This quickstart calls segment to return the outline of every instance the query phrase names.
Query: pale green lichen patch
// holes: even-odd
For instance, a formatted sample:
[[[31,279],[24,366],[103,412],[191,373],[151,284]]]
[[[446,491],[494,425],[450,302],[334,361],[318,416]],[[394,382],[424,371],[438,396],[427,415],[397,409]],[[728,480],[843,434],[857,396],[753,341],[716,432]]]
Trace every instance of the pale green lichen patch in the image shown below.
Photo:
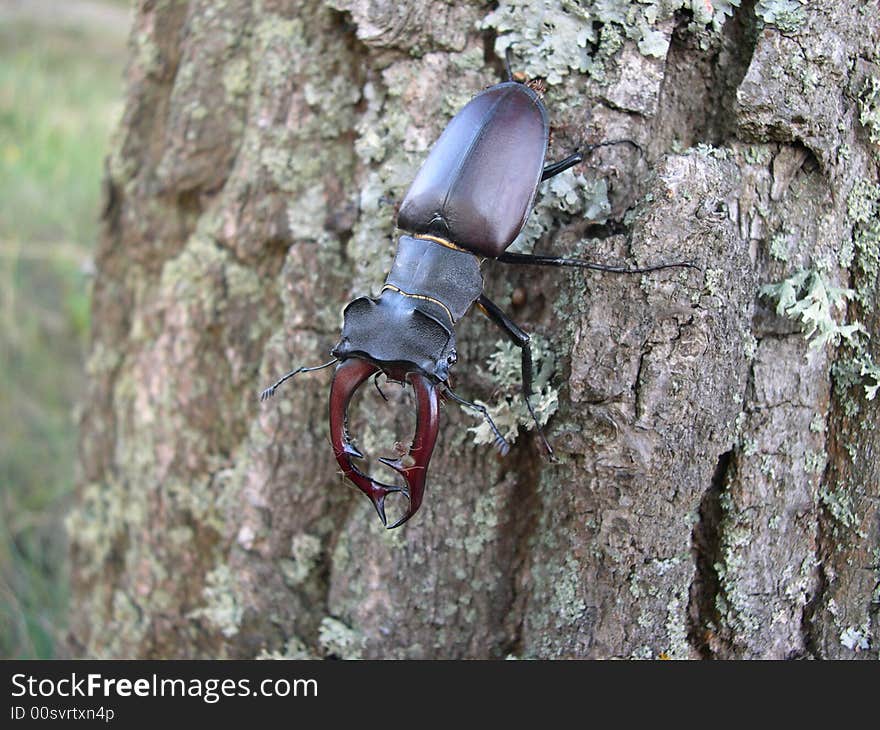
[[[400,188],[392,191],[384,172],[373,171],[368,174],[360,193],[360,215],[348,245],[348,252],[356,267],[352,288],[359,293],[378,292],[393,259],[395,246],[393,235],[395,224],[395,212],[394,205],[389,203],[395,193],[400,194]]]
[[[722,162],[730,159],[732,154],[730,148],[717,146],[705,142],[701,142],[690,148],[690,151],[707,159],[714,159]],[[684,189],[683,193],[689,195],[688,191]]]
[[[290,638],[281,650],[271,651],[264,649],[254,658],[258,660],[308,660],[318,658],[310,651],[305,643],[298,637]]]
[[[807,450],[804,455],[804,465],[807,472],[818,474],[821,474],[825,469],[827,461],[827,455],[822,451]]]
[[[132,66],[139,69],[146,76],[157,75],[161,72],[162,66],[162,58],[160,50],[149,33],[143,32],[133,34],[131,42],[133,50],[133,61]]]
[[[622,47],[625,39],[633,41],[643,55],[663,59],[668,51],[670,37],[668,23],[681,8],[691,11],[694,27],[704,29],[709,26],[717,31],[740,4],[740,0],[646,0],[601,0],[588,4],[565,0],[502,0],[480,23],[481,29],[494,29],[498,34],[494,51],[503,58],[507,48],[512,46],[521,64],[518,69],[530,76],[545,78],[550,85],[559,84],[570,72],[587,73],[600,82],[605,80],[606,64]],[[769,2],[764,14],[771,18],[788,18],[779,2]]]
[[[845,358],[838,358],[832,366],[831,371],[835,389],[840,397],[844,415],[851,419],[861,411],[858,401],[847,392],[861,382],[860,368],[853,359]]]
[[[859,627],[850,626],[843,629],[840,635],[840,641],[843,646],[853,651],[862,651],[870,649],[870,632],[867,626]]]
[[[495,352],[487,359],[488,373],[482,373],[494,383],[500,396],[494,405],[476,402],[486,406],[502,435],[511,443],[515,441],[519,428],[534,429],[535,425],[522,396],[521,350],[510,342],[498,340]],[[558,391],[552,384],[551,378],[556,368],[555,356],[547,341],[537,336],[532,336],[531,343],[533,362],[533,393],[531,397],[532,406],[543,427],[558,408]],[[480,424],[469,429],[474,435],[473,442],[478,445],[494,443],[495,437],[485,420],[481,420]]]
[[[690,648],[687,637],[687,601],[686,597],[687,589],[675,590],[667,605],[667,613],[665,625],[669,643],[666,651],[660,654],[666,658],[673,659],[687,659],[690,655]]]
[[[72,542],[86,549],[92,558],[90,562],[81,566],[80,571],[85,575],[98,574],[112,550],[114,541],[125,533],[131,526],[142,524],[145,518],[143,502],[128,499],[120,484],[107,484],[89,483],[82,488],[77,506],[68,516],[65,522],[66,531]]]
[[[224,308],[231,302],[240,299],[258,300],[262,298],[262,287],[258,274],[233,262],[230,254],[221,247],[205,232],[199,230],[188,241],[181,253],[165,264],[160,282],[161,294],[168,297],[164,301],[172,301],[179,305],[197,305],[203,315],[212,319],[222,317]],[[219,293],[217,283],[222,278],[224,284],[222,297]]]
[[[769,250],[770,256],[778,261],[784,262],[788,260],[788,237],[783,231],[773,236],[770,240]]]
[[[847,199],[847,211],[851,219],[857,223],[869,223],[876,217],[880,200],[880,185],[865,179],[859,179],[854,184]]]
[[[571,2],[548,0],[535,7],[535,3],[521,0],[504,0],[480,23],[483,29],[494,29],[499,33],[494,50],[503,58],[507,47],[514,46],[519,54],[527,54],[523,70],[527,75],[545,78],[551,84],[559,83],[571,70],[586,72],[592,64],[588,46],[597,41],[597,35],[592,25],[593,13],[588,9]]]
[[[131,642],[137,642],[141,641],[149,629],[148,615],[122,589],[116,589],[112,595],[112,614],[115,625],[113,628],[119,628],[124,627],[124,631],[112,631],[110,636],[104,648],[104,655],[95,657],[99,659],[106,658],[117,658],[124,653],[126,646]]]
[[[810,348],[820,348],[827,344],[837,345],[841,339],[853,341],[858,334],[866,331],[859,321],[851,324],[840,324],[833,318],[832,309],[845,309],[845,302],[855,296],[851,289],[835,287],[828,283],[818,271],[804,269],[779,283],[766,285],[760,288],[760,295],[773,299],[777,302],[776,311],[778,315],[792,318],[800,321],[806,338],[810,341]]]
[[[854,528],[858,523],[851,495],[842,487],[831,490],[824,488],[819,492],[819,499],[836,521],[845,528]]]
[[[650,658],[685,659],[691,654],[687,639],[687,583],[677,581],[687,560],[680,555],[667,558],[645,559],[643,563],[632,568],[628,580],[630,593],[640,610],[636,622],[639,628],[649,632],[654,630],[658,623],[658,610],[665,610],[664,626],[667,637],[661,648],[644,651],[649,647],[641,647],[633,653],[634,658]],[[657,589],[660,584],[666,585],[665,589]],[[668,583],[671,578],[672,586]]]
[[[848,269],[853,263],[855,253],[854,244],[851,238],[848,238],[842,241],[838,251],[838,265],[842,268]]]
[[[579,218],[591,223],[605,223],[611,213],[611,205],[609,201],[607,181],[603,178],[590,179],[570,169],[541,184],[538,190],[534,207],[523,229],[511,245],[510,251],[530,252],[536,242],[559,224],[560,220]]]
[[[286,65],[286,55],[282,52],[275,52],[275,46],[284,46],[296,49],[305,49],[307,42],[303,20],[299,18],[288,19],[274,14],[267,13],[255,24],[254,29],[255,47],[261,51],[261,60],[259,68],[260,76],[265,77],[267,81],[280,83],[288,80],[292,69]],[[307,54],[302,54],[301,59],[308,60]]]
[[[289,229],[296,232],[297,238],[316,243],[320,246],[326,246],[333,240],[333,236],[324,226],[325,194],[322,185],[316,185],[303,189],[301,188],[294,203],[287,207],[287,218]]]
[[[847,211],[854,224],[853,240],[855,265],[860,276],[856,286],[856,298],[865,308],[871,308],[873,301],[873,291],[880,273],[880,185],[868,180],[860,179],[854,185],[847,199]]]
[[[860,122],[868,129],[870,141],[876,145],[880,145],[880,78],[872,76],[867,79],[859,99]]]
[[[190,514],[202,524],[215,530],[220,533],[226,525],[225,511],[231,499],[235,497],[237,487],[231,478],[231,470],[219,470],[213,478],[201,476],[188,482],[182,482],[170,480],[164,485],[163,492],[169,503],[182,512]]]
[[[326,656],[333,656],[343,659],[361,659],[363,650],[363,636],[358,632],[352,629],[342,622],[330,616],[322,618],[319,629],[319,643],[321,648]]]
[[[721,269],[706,269],[704,276],[704,291],[710,296],[718,296],[727,289],[724,285],[725,279],[725,272]]]
[[[564,565],[560,568],[558,580],[554,582],[552,595],[549,608],[550,614],[556,617],[556,626],[561,628],[568,624],[576,623],[583,615],[587,608],[585,601],[581,595],[579,575],[579,566],[576,560],[570,555],[565,558]]]
[[[238,633],[244,611],[243,606],[238,594],[238,587],[229,565],[221,564],[206,576],[206,584],[203,590],[203,595],[206,605],[191,612],[188,617],[204,619],[220,631],[225,637],[230,638]]]
[[[806,19],[804,9],[805,0],[758,0],[755,7],[755,14],[767,24],[772,25],[784,32],[793,33],[802,27]]]
[[[842,263],[846,262],[854,266],[854,299],[863,309],[870,310],[875,306],[875,292],[880,270],[880,185],[868,179],[859,179],[854,184],[847,198],[847,213],[853,224],[852,238],[839,258]],[[880,386],[880,369],[867,348],[867,338],[860,337],[851,342],[846,357],[838,358],[833,367],[832,374],[846,415],[852,416],[859,412],[858,402],[847,394],[848,389],[862,382],[868,400],[874,399]]]
[[[757,339],[749,330],[743,333],[743,353],[748,361],[754,360],[757,354],[759,343]]]
[[[223,70],[223,85],[228,97],[241,97],[247,95],[250,88],[249,82],[250,64],[248,58],[234,58],[225,64]]]
[[[646,30],[643,35],[642,39],[638,41],[637,45],[640,52],[645,55],[661,59],[665,57],[668,51],[670,41],[668,36],[662,32],[654,30]]]
[[[874,400],[880,387],[880,367],[874,362],[869,354],[863,353],[858,362],[860,376],[872,380],[873,384],[870,381],[865,384],[866,399],[870,400]]]
[[[316,122],[320,119],[319,126],[320,136],[326,139],[336,138],[340,133],[348,131],[354,124],[354,105],[361,99],[361,91],[358,85],[352,83],[351,76],[332,76],[322,79],[320,84],[307,82],[303,86],[303,94],[306,102],[317,111]]]
[[[306,532],[293,536],[291,544],[291,557],[282,559],[279,562],[286,584],[291,587],[299,586],[306,581],[318,565],[323,548],[319,538]]]
[[[464,543],[465,552],[472,557],[480,556],[486,545],[495,539],[498,525],[502,499],[499,490],[490,488],[479,493],[473,513],[469,515],[469,521],[477,528],[465,538]]]

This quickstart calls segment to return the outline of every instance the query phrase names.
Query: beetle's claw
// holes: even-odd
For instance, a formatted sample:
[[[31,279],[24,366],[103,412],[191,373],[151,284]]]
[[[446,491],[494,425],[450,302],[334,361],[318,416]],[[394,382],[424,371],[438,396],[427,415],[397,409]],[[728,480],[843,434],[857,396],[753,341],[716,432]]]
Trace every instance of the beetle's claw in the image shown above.
[[[379,457],[378,461],[393,469],[402,475],[406,475],[406,467],[400,458],[395,459],[391,459],[386,457]]]
[[[360,459],[364,459],[364,455],[358,450],[356,446],[346,439],[343,444],[344,453],[352,457]]]
[[[425,487],[427,468],[437,437],[439,424],[439,398],[435,386],[424,376],[418,373],[409,373],[407,377],[415,391],[417,403],[417,427],[413,442],[407,455],[397,459],[380,458],[381,462],[396,470],[406,481],[407,487],[395,486],[376,481],[352,464],[351,458],[364,458],[358,449],[351,444],[346,429],[347,409],[353,394],[361,384],[379,369],[376,365],[360,358],[350,358],[339,365],[334,376],[330,398],[330,435],[336,458],[345,476],[359,488],[371,500],[384,526],[391,530],[405,523],[420,507]],[[389,527],[385,511],[385,498],[391,493],[400,493],[408,499],[409,504],[407,510],[399,520]]]
[[[383,525],[388,529],[387,520],[385,509],[385,499],[389,494],[396,493],[401,493],[409,498],[407,491],[401,487],[388,487],[385,489],[376,491],[367,495],[371,500]],[[394,528],[397,524],[391,526]]]
[[[386,529],[390,530],[396,528],[400,526],[410,519],[410,517],[414,514],[415,510],[410,510],[393,524],[389,526],[386,525]]]
[[[260,394],[260,401],[264,401],[273,396],[275,392],[275,386],[270,386],[262,391]]]

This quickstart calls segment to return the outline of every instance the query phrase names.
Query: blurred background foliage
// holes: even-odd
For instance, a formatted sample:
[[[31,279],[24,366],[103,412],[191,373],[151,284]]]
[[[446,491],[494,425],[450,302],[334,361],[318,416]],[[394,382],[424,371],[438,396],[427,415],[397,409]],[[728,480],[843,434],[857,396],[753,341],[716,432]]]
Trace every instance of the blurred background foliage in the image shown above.
[[[67,606],[66,549],[63,522],[76,476],[75,408],[83,383],[83,367],[88,337],[91,258],[98,231],[101,177],[110,134],[121,112],[129,1],[123,0],[0,0],[0,658],[43,658],[62,655]]]

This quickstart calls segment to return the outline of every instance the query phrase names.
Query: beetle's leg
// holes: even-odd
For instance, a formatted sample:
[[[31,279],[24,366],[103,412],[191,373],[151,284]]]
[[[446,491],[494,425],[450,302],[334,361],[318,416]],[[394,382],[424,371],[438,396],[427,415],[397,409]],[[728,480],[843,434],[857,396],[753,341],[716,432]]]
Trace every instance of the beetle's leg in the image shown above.
[[[605,265],[594,263],[579,259],[574,259],[552,256],[525,254],[509,252],[505,252],[498,256],[496,260],[502,263],[526,265],[536,265],[560,267],[574,267],[613,273],[624,273],[628,274],[643,273],[675,267],[684,267],[700,270],[693,262],[679,262],[667,264],[662,264],[646,267],[631,268]]]
[[[324,369],[334,364],[339,361],[335,358],[334,359],[322,365],[310,367],[300,367],[286,374],[271,386],[263,390],[260,394],[260,400],[263,401],[273,396],[277,388],[287,380],[300,373],[305,372],[310,372]]]
[[[461,405],[474,409],[481,413],[488,424],[495,438],[494,445],[502,456],[506,456],[509,451],[509,445],[502,435],[494,422],[485,406],[465,400],[452,391],[447,385],[443,393]]]
[[[507,81],[514,81],[514,75],[512,69],[511,59],[512,53],[512,47],[508,45],[505,51],[505,68],[507,75]]]
[[[555,176],[576,165],[583,161],[583,154],[577,152],[562,160],[548,165],[542,171],[541,181],[544,181]],[[640,153],[644,154],[643,150],[639,144],[629,139],[621,139],[617,140],[607,141],[589,145],[584,150],[584,154],[588,154],[597,148],[602,147],[625,143],[634,146]]]
[[[541,425],[531,403],[530,398],[532,391],[532,377],[533,367],[529,335],[511,320],[501,309],[485,296],[481,294],[477,302],[486,315],[505,332],[514,344],[521,349],[522,393],[528,409],[536,426],[537,431],[550,457],[554,458],[553,450],[546,438]]]
[[[547,165],[542,171],[541,181],[544,181],[578,164],[584,160],[580,153],[576,153],[558,162]]]
[[[384,401],[388,401],[387,397],[379,385],[378,380],[382,372],[377,372],[373,378],[373,383],[377,391]]]
[[[629,144],[636,148],[643,157],[644,155],[644,150],[639,144],[632,140],[628,139],[620,139],[616,140],[613,140],[601,142],[589,145],[585,149],[585,155],[600,147],[611,146],[619,144]]]

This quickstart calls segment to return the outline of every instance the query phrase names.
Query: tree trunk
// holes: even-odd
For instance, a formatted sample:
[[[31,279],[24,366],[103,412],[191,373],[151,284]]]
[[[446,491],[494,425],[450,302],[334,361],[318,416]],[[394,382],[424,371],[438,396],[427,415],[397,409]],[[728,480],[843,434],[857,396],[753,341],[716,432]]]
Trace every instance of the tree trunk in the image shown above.
[[[132,30],[126,113],[108,162],[103,234],[97,255],[90,382],[82,417],[82,485],[69,524],[73,547],[73,653],[101,657],[342,657],[346,658],[877,657],[879,517],[877,402],[869,400],[878,335],[880,76],[878,7],[855,0],[722,0],[497,3],[364,0],[140,0]],[[293,366],[321,364],[338,338],[341,308],[355,295],[378,291],[393,256],[395,208],[438,133],[471,95],[502,78],[506,45],[515,71],[544,78],[552,132],[548,161],[605,139],[637,142],[597,148],[578,169],[543,185],[520,247],[609,263],[695,260],[702,268],[633,276],[483,265],[487,294],[546,346],[538,405],[554,413],[546,429],[559,461],[550,462],[526,421],[506,459],[473,442],[473,415],[447,405],[421,511],[405,527],[386,533],[366,500],[339,476],[326,429],[330,372],[302,375],[261,405],[257,392]],[[486,401],[512,430],[521,416],[501,334],[476,313],[458,331],[457,393]],[[818,328],[809,341],[788,311]],[[759,287],[788,280],[790,297],[779,287],[761,297]],[[853,331],[857,320],[874,339]]]

